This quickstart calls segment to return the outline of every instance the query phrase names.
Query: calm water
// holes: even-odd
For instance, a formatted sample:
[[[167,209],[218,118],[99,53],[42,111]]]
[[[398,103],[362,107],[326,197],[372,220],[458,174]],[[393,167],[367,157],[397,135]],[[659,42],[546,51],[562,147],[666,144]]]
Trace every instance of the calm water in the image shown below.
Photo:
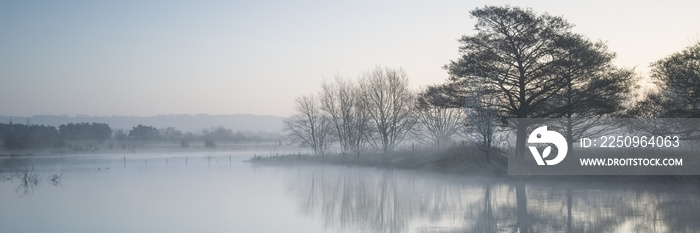
[[[499,179],[479,178],[414,171],[336,166],[262,166],[240,162],[251,157],[253,152],[235,153],[178,153],[36,156],[31,159],[0,157],[0,225],[3,232],[519,232],[700,232],[700,188],[695,184],[591,183],[538,182],[520,183]]]

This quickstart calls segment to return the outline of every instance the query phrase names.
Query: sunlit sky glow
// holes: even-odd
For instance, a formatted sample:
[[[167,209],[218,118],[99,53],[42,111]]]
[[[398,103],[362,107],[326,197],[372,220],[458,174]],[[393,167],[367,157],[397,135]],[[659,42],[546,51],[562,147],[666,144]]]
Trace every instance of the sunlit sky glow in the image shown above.
[[[240,2],[224,1],[209,2],[193,1],[1,1],[0,6],[0,115],[28,116],[38,114],[136,115],[143,116],[162,114],[229,114],[244,113],[285,116],[293,113],[293,98],[317,92],[323,79],[330,79],[337,75],[353,78],[376,65],[401,67],[407,72],[413,88],[444,82],[447,78],[443,65],[458,57],[458,37],[472,33],[475,20],[469,17],[468,11],[488,4],[530,7],[536,12],[562,16],[577,27],[572,30],[595,40],[603,40],[618,56],[616,62],[619,66],[632,67],[642,76],[648,76],[649,64],[700,40],[700,1],[419,1],[244,1]]]

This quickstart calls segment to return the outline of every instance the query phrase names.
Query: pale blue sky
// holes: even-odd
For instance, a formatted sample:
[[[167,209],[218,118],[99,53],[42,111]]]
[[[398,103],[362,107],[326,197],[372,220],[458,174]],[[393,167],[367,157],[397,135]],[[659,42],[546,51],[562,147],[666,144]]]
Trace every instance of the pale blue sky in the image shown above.
[[[353,78],[376,65],[402,67],[407,73],[414,88],[445,81],[448,76],[441,66],[458,57],[458,37],[473,33],[474,20],[469,17],[468,11],[487,4],[531,7],[534,11],[560,15],[575,25],[574,31],[593,39],[606,41],[612,51],[618,54],[617,65],[634,68],[645,77],[649,71],[648,64],[700,40],[700,1],[526,1],[252,1],[248,2],[216,1],[51,1],[1,1],[0,6],[0,115],[69,114],[107,115],[206,114],[247,113],[286,116],[293,112],[293,100],[296,96],[317,92],[323,79],[339,75]]]

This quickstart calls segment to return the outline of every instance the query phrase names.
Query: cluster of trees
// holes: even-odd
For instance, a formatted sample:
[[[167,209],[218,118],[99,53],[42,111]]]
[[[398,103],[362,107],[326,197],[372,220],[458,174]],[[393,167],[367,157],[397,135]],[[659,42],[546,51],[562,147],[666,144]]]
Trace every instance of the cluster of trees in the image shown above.
[[[609,51],[604,43],[591,41],[582,35],[571,32],[572,25],[561,17],[535,13],[530,10],[516,7],[500,7],[489,6],[472,10],[471,14],[477,21],[475,26],[476,34],[463,36],[460,40],[461,57],[445,66],[450,76],[449,81],[438,95],[448,96],[453,102],[465,104],[466,109],[478,110],[479,106],[474,106],[469,100],[482,95],[482,101],[475,101],[477,105],[486,106],[495,112],[497,122],[510,118],[558,118],[570,148],[575,139],[590,134],[597,119],[608,117],[671,117],[678,118],[697,117],[700,83],[700,43],[651,64],[652,78],[659,87],[658,91],[638,99],[634,92],[640,90],[637,76],[633,70],[617,67],[612,63],[616,53]],[[516,151],[524,151],[527,125],[517,123]],[[473,91],[475,86],[484,91]],[[442,105],[450,105],[449,101],[444,101]]]
[[[284,130],[296,141],[302,145],[310,147],[316,154],[324,154],[334,142],[338,142],[343,153],[357,153],[367,144],[384,152],[391,151],[404,137],[415,122],[411,117],[411,105],[415,99],[408,87],[408,80],[404,71],[400,69],[377,67],[372,71],[362,74],[356,82],[352,82],[337,76],[334,82],[323,83],[321,92],[317,95],[303,96],[296,99],[296,114],[284,120]]]
[[[103,141],[111,138],[112,132],[111,128],[107,124],[101,123],[76,123],[62,124],[57,128],[52,126],[24,124],[16,124],[9,122],[8,124],[0,123],[0,138],[3,143],[3,147],[10,150],[17,150],[35,148],[64,147],[67,140],[94,140]]]
[[[115,139],[121,140],[125,140],[129,139],[134,140],[150,141],[155,140],[180,141],[191,141],[198,140],[215,142],[213,141],[247,142],[255,142],[275,140],[278,138],[273,134],[258,133],[239,131],[234,131],[230,129],[222,127],[218,127],[211,129],[204,129],[198,134],[190,132],[183,132],[173,127],[169,127],[158,129],[152,126],[139,125],[134,127],[129,131],[117,130],[115,134]]]
[[[61,147],[65,144],[63,138],[54,126],[35,125],[15,124],[11,122],[7,124],[0,122],[0,139],[2,139],[4,147],[11,150],[34,148]]]
[[[62,124],[57,128],[53,126],[24,124],[16,124],[9,122],[8,124],[0,123],[0,138],[3,143],[3,147],[10,150],[18,150],[36,148],[64,147],[67,140],[92,140],[103,141],[112,138],[112,130],[107,124],[101,123],[76,123]]]
[[[633,93],[639,89],[639,78],[633,70],[614,66],[613,61],[616,56],[603,42],[591,40],[570,30],[574,26],[559,16],[538,13],[517,7],[486,6],[469,12],[476,19],[475,34],[463,36],[460,40],[460,57],[444,66],[450,76],[446,83],[427,87],[422,92],[415,94],[408,90],[406,75],[400,70],[380,68],[364,74],[354,83],[338,78],[333,84],[324,83],[319,96],[305,96],[297,99],[297,114],[285,120],[285,129],[295,140],[321,154],[334,142],[338,142],[343,152],[355,151],[367,144],[386,153],[394,148],[410,131],[432,143],[441,143],[451,140],[463,127],[467,136],[475,139],[486,148],[492,148],[497,130],[507,127],[517,128],[516,151],[524,151],[528,126],[524,124],[508,125],[507,118],[558,118],[569,143],[588,134],[596,120],[611,117],[700,117],[700,43],[652,64],[652,76],[660,90],[640,98]]]
[[[58,127],[42,125],[16,124],[9,122],[8,124],[0,123],[0,139],[4,148],[11,150],[18,150],[38,148],[60,148],[65,146],[67,141],[75,141],[77,140],[102,142],[110,139],[144,141],[165,140],[178,142],[181,146],[185,147],[189,146],[189,141],[200,140],[205,141],[205,145],[209,147],[215,147],[214,141],[246,142],[277,141],[276,135],[272,134],[245,132],[234,132],[233,130],[220,127],[209,130],[203,130],[201,134],[185,133],[173,127],[158,129],[152,126],[138,125],[128,131],[122,130],[117,130],[113,131],[107,123],[73,123],[63,124]]]
[[[333,145],[337,143],[342,153],[357,153],[364,149],[371,148],[384,154],[391,152],[409,135],[416,135],[421,139],[435,144],[446,143],[457,133],[457,126],[461,125],[461,111],[429,104],[428,97],[410,90],[407,75],[403,70],[386,67],[377,67],[362,74],[354,82],[337,76],[333,82],[324,82],[318,95],[303,96],[296,99],[296,114],[284,119],[284,130],[294,140],[302,145],[310,148],[317,154],[323,155]]]
[[[152,140],[156,140],[161,138],[161,136],[159,130],[152,126],[146,126],[139,124],[131,129],[128,134],[128,138],[130,139],[142,141]]]

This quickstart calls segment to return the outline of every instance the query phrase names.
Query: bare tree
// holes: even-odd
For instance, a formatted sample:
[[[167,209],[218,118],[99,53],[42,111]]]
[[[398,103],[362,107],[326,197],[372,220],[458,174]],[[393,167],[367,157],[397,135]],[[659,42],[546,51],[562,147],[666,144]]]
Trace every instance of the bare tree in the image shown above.
[[[469,94],[466,98],[464,111],[466,115],[465,126],[465,132],[468,138],[474,141],[481,150],[485,151],[489,156],[494,146],[494,141],[499,125],[500,118],[498,112],[498,105],[499,101],[492,95],[487,95],[485,90],[480,83],[476,82],[466,84],[465,88],[469,89]]]
[[[285,118],[283,122],[284,126],[283,130],[291,137],[293,141],[298,142],[302,146],[311,148],[316,155],[324,155],[333,141],[331,127],[331,122],[329,117],[325,116],[321,110],[320,105],[316,97],[312,96],[303,96],[296,99],[296,109],[297,113],[289,118]]]
[[[340,146],[343,153],[358,152],[362,147],[364,140],[364,136],[366,132],[368,120],[367,114],[360,100],[357,86],[337,75],[333,83],[323,82],[320,101],[322,110],[328,114]]]
[[[374,147],[381,150],[385,155],[394,149],[397,144],[401,142],[412,127],[416,121],[412,109],[415,97],[408,87],[408,80],[405,72],[401,69],[396,69],[377,67],[373,71],[364,73],[359,85],[360,89],[359,93],[362,104],[365,108],[369,118],[370,132],[367,136],[368,142]]]
[[[463,124],[465,115],[463,111],[459,108],[451,108],[433,103],[435,100],[429,91],[423,91],[419,96],[417,100],[417,107],[416,116],[417,122],[412,131],[418,138],[433,145],[436,145],[438,149],[450,143],[458,133]]]

